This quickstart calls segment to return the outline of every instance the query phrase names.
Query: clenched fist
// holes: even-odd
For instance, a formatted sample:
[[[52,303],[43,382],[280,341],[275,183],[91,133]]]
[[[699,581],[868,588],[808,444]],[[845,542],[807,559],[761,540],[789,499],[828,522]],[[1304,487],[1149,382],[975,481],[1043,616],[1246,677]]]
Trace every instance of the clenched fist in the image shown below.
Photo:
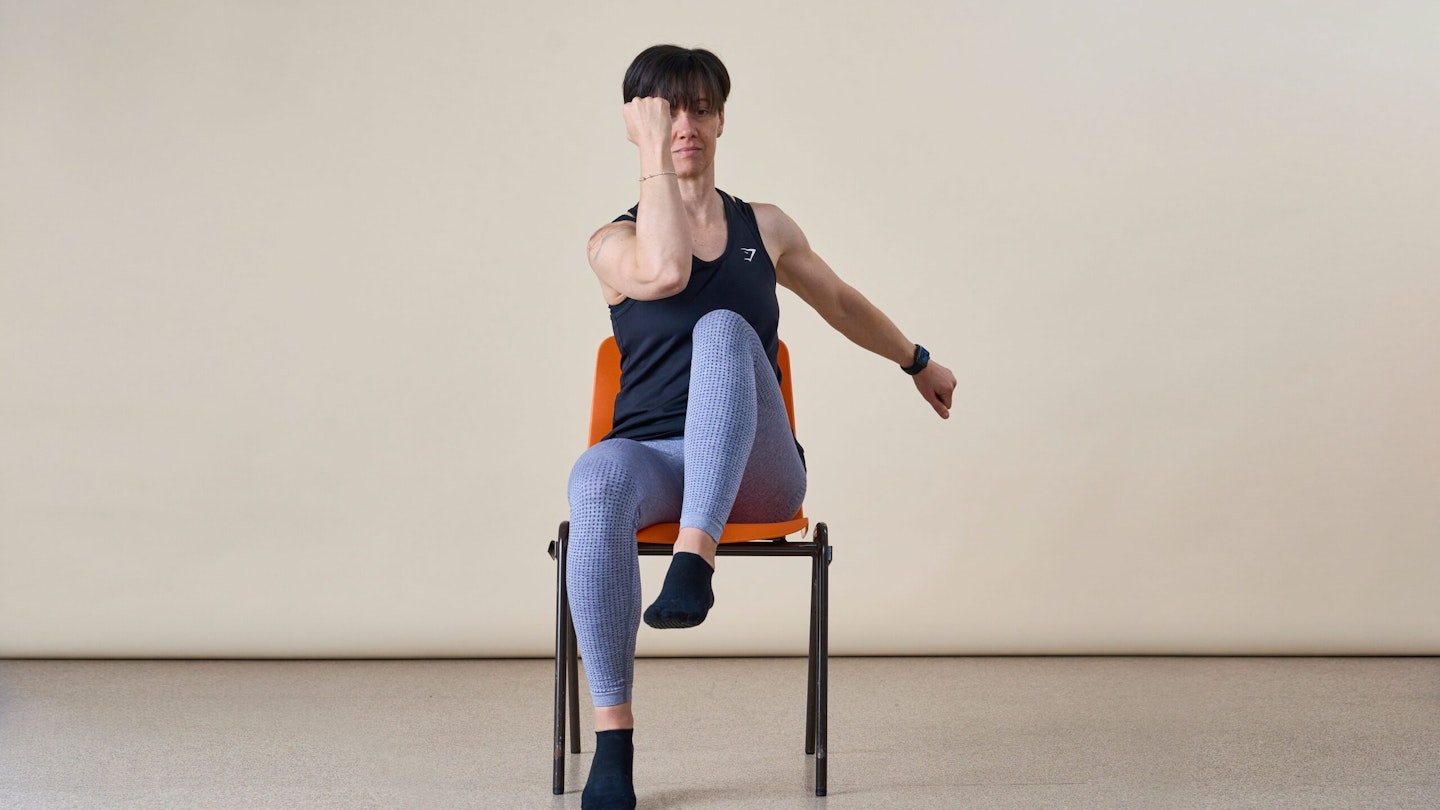
[[[926,367],[912,378],[918,391],[942,419],[948,419],[952,405],[953,392],[957,386],[957,380],[950,370],[932,360]]]
[[[659,97],[637,97],[624,105],[623,111],[625,120],[628,140],[640,147],[666,146],[670,143],[672,122],[670,105],[667,99]]]

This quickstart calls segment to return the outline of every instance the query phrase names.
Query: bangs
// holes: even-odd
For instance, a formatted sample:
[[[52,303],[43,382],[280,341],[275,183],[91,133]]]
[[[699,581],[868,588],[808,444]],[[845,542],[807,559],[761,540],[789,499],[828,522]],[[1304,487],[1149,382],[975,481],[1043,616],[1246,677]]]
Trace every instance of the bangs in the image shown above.
[[[627,72],[623,86],[626,102],[637,97],[664,97],[676,110],[692,110],[704,105],[715,111],[722,110],[729,91],[729,76],[722,63],[711,53],[702,49],[689,50],[670,46],[656,46],[641,54]]]
[[[661,97],[667,99],[673,109],[680,110],[695,110],[704,104],[715,110],[723,108],[724,94],[715,76],[692,64],[684,66],[685,72],[662,72],[655,79],[650,89],[638,95]]]

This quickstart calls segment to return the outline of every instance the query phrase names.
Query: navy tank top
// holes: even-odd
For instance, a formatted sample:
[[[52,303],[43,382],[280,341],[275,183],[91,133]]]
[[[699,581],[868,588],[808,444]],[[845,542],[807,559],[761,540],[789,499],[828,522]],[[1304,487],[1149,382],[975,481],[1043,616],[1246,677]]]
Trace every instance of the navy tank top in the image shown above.
[[[629,299],[610,307],[612,326],[621,356],[621,385],[615,403],[613,428],[606,438],[661,439],[683,436],[687,408],[693,328],[702,316],[717,309],[729,309],[744,317],[758,335],[779,380],[777,360],[779,311],[775,268],[763,244],[752,206],[717,189],[723,201],[727,227],[727,240],[723,253],[711,262],[692,257],[691,275],[685,290],[670,297],[652,301]],[[634,221],[638,206],[614,221]]]

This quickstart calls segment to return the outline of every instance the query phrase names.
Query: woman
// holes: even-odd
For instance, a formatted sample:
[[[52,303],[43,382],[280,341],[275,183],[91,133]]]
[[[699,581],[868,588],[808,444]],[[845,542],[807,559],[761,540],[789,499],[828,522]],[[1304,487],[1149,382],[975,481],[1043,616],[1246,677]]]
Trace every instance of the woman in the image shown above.
[[[679,521],[681,528],[661,594],[643,613],[646,623],[659,628],[691,627],[703,621],[714,602],[711,584],[717,541],[725,522],[772,522],[792,518],[806,492],[803,456],[791,433],[778,384],[776,283],[788,287],[851,341],[901,366],[938,414],[947,419],[956,379],[858,292],[843,282],[810,247],[802,230],[777,206],[744,202],[716,188],[714,160],[730,84],[724,64],[709,51],[666,45],[651,47],[635,58],[623,81],[626,134],[639,151],[639,201],[636,207],[595,232],[588,245],[589,260],[604,294],[623,359],[613,432],[579,458],[570,478],[571,527],[567,587],[595,707],[596,751],[581,803],[584,808],[634,807],[631,691],[635,642],[641,613],[636,531],[650,524]]]

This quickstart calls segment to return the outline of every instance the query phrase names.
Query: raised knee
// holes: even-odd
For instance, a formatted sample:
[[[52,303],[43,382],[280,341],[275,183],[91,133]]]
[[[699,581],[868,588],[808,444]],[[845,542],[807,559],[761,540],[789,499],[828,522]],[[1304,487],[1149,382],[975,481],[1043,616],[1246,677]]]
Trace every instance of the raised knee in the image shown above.
[[[748,332],[753,333],[753,329],[745,318],[732,310],[718,309],[710,312],[700,318],[693,330],[692,338],[699,342],[718,339],[732,339],[743,336]]]

